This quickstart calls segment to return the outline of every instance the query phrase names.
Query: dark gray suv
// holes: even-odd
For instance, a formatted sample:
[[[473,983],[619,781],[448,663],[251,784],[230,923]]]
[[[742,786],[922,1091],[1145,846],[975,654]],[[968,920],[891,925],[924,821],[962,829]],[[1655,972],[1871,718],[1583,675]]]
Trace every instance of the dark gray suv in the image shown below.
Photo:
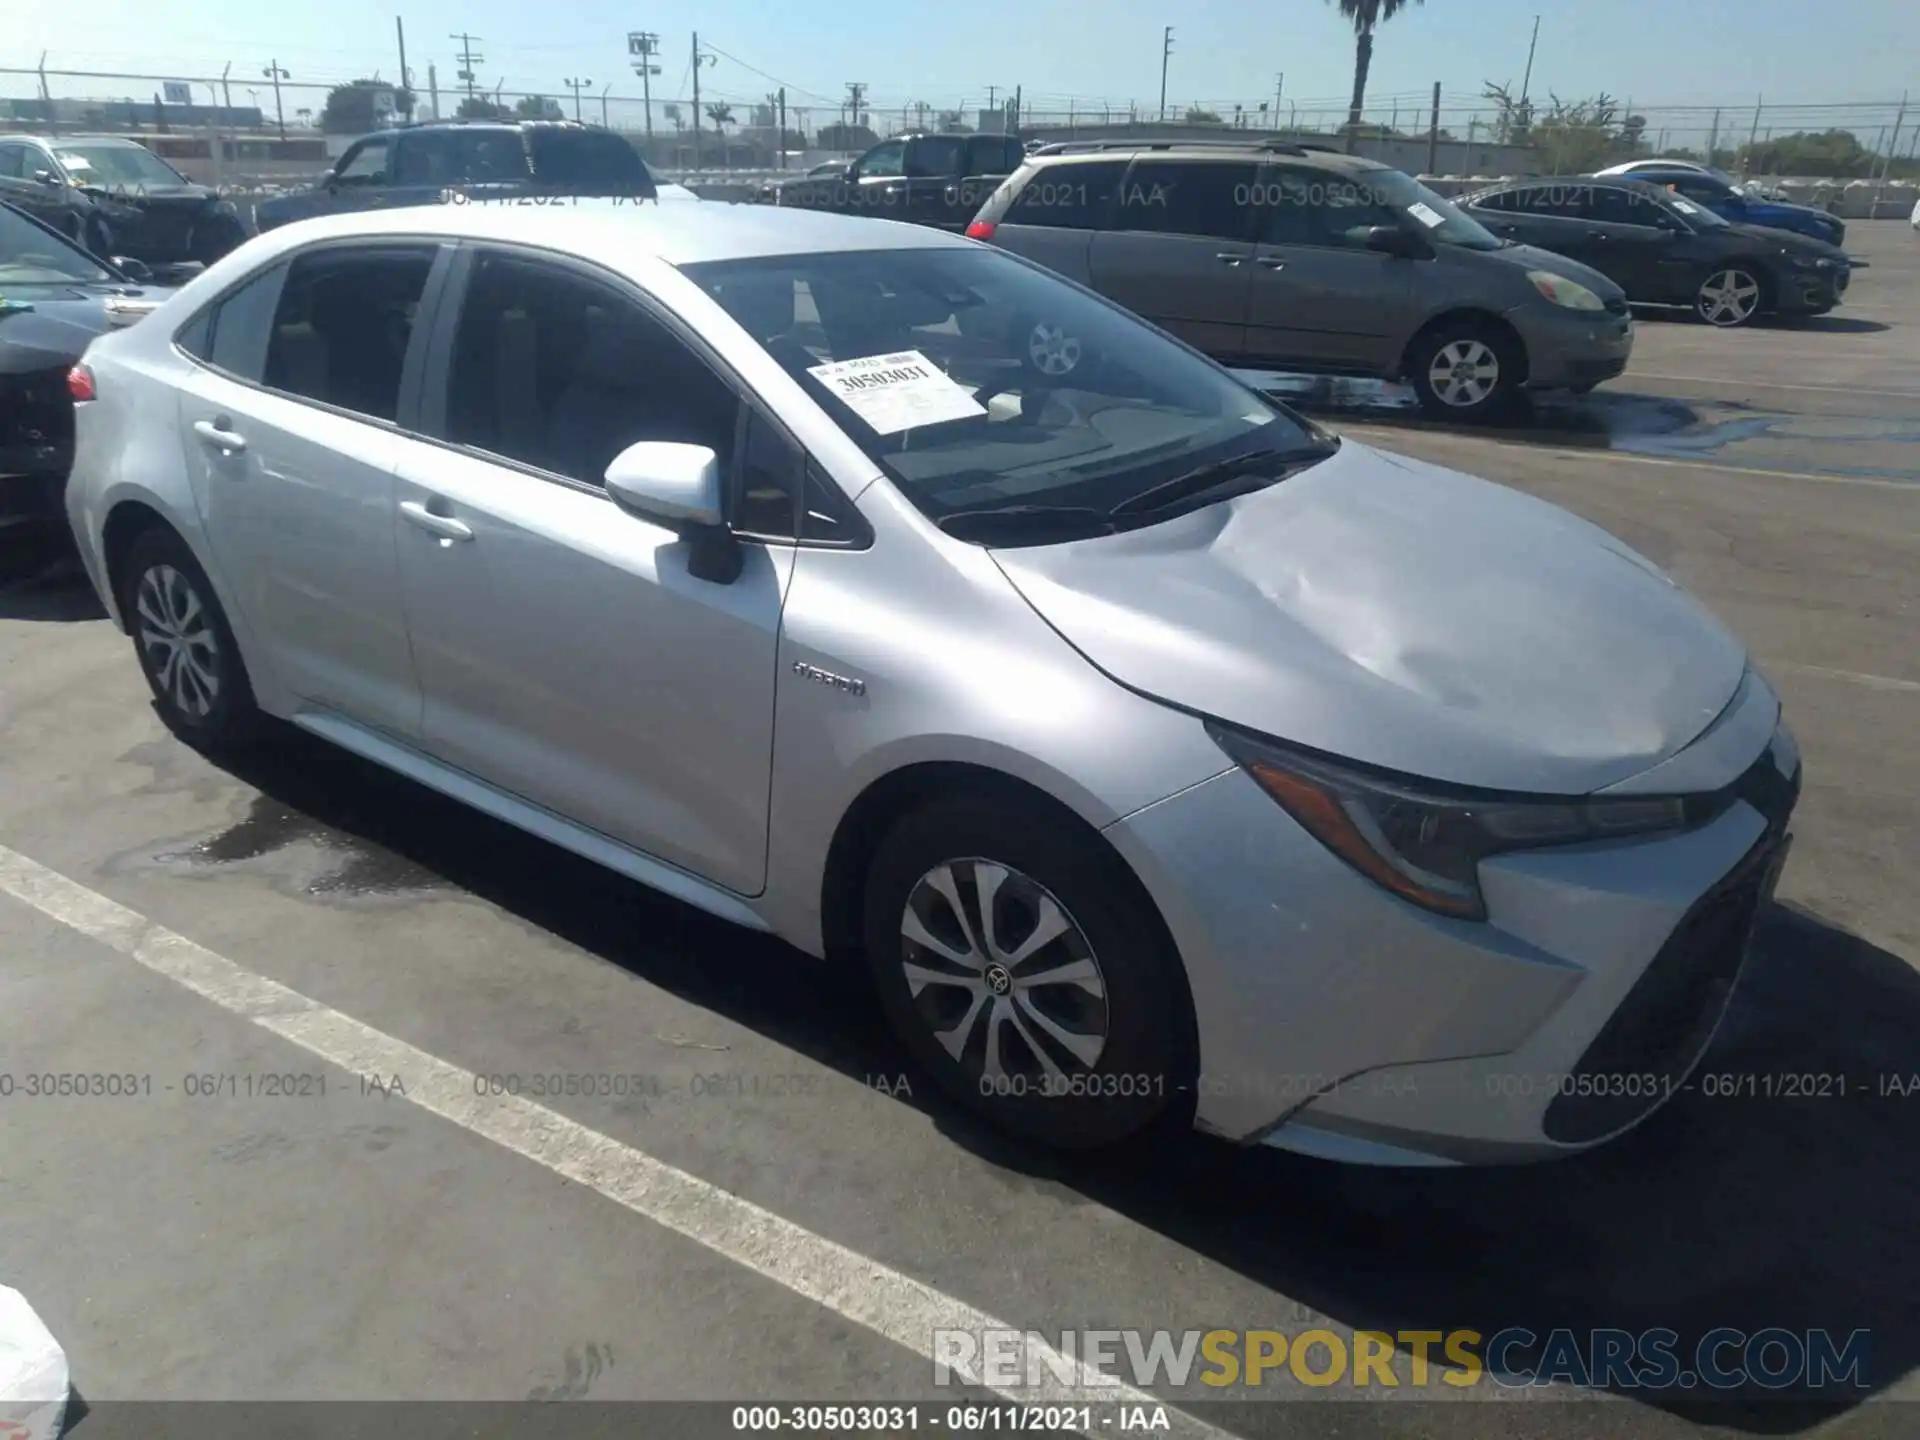
[[[1240,367],[1302,370],[1408,380],[1429,412],[1465,421],[1486,417],[1523,389],[1588,390],[1625,370],[1634,334],[1624,293],[1604,275],[1575,261],[1502,240],[1404,173],[1362,158],[1275,143],[1100,142],[1045,145],[1000,187],[976,216],[968,235],[1025,256],[1126,306],[1223,363]],[[1034,347],[1060,346],[1041,316],[1035,323]]]

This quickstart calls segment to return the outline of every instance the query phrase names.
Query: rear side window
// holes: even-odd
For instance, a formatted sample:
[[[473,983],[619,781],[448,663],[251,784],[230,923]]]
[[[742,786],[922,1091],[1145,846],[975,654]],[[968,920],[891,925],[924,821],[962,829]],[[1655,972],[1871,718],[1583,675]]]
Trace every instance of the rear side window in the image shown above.
[[[1661,213],[1658,206],[1635,193],[1602,186],[1591,189],[1583,208],[1586,218],[1602,223],[1651,227],[1659,225]]]
[[[1102,229],[1108,224],[1128,163],[1119,160],[1045,166],[1038,167],[1025,182],[1002,217],[1003,223],[1066,229]]]
[[[1504,191],[1484,195],[1458,203],[1467,204],[1476,209],[1510,212],[1519,208],[1516,202],[1516,192]]]
[[[1111,227],[1115,230],[1172,234],[1240,241],[1249,239],[1255,210],[1251,202],[1258,180],[1258,168],[1254,163],[1156,160],[1135,162],[1122,183]]]
[[[911,142],[907,150],[907,169],[910,177],[933,178],[956,176],[963,172],[962,161],[966,151],[966,142],[958,137],[922,137]]]
[[[606,131],[532,130],[531,147],[535,175],[544,185],[556,185],[584,195],[628,195],[650,192],[653,180],[637,152],[630,143]]]
[[[1024,160],[1024,154],[1018,141],[1010,137],[976,135],[968,141],[967,173],[973,175],[1001,175],[1014,173]]]
[[[418,309],[436,254],[433,246],[400,246],[370,250],[331,249],[299,256],[290,267],[276,307],[266,354],[264,382],[274,389],[391,423],[397,416],[402,369]],[[215,331],[216,362],[223,343],[227,317],[224,310]]]

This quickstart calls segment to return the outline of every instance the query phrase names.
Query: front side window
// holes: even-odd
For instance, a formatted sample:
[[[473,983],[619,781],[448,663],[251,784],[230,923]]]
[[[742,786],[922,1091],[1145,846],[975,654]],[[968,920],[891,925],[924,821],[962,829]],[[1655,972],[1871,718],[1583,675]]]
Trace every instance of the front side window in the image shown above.
[[[1133,165],[1121,185],[1111,226],[1114,230],[1170,234],[1240,241],[1251,238],[1253,208],[1251,204],[1260,170],[1252,162],[1214,162],[1140,161]]]
[[[397,417],[402,370],[418,309],[435,257],[434,246],[408,246],[370,250],[333,248],[298,256],[290,267],[276,308],[265,360],[264,383],[271,388],[389,422]],[[216,322],[214,342],[217,358],[226,328],[224,315]]]
[[[731,470],[739,402],[732,388],[669,330],[622,293],[566,267],[508,254],[483,254],[469,282],[455,336],[447,397],[447,439],[598,488],[612,459],[630,445],[646,440],[698,444],[714,450],[724,473]]]
[[[1399,227],[1402,213],[1369,184],[1373,171],[1356,176],[1305,169],[1274,166],[1263,173],[1252,200],[1260,219],[1262,241],[1275,244],[1291,244],[1330,248],[1365,249],[1368,232],[1375,226]]]
[[[336,179],[343,184],[385,184],[388,179],[388,158],[391,142],[386,136],[362,142],[347,152],[336,174]]]
[[[919,509],[936,520],[1006,511],[1016,520],[1035,506],[1103,513],[1176,475],[1249,457],[1302,456],[1324,448],[1325,436],[1131,315],[1010,256],[981,246],[785,256],[701,263],[680,267],[811,393]]]
[[[1436,245],[1479,251],[1503,249],[1501,241],[1451,201],[1399,170],[1382,168],[1357,171],[1348,178],[1363,191],[1366,204],[1392,213],[1393,219],[1379,223],[1409,224]]]
[[[859,163],[859,172],[862,177],[881,178],[898,178],[905,174],[905,141],[892,141],[874,148]]]

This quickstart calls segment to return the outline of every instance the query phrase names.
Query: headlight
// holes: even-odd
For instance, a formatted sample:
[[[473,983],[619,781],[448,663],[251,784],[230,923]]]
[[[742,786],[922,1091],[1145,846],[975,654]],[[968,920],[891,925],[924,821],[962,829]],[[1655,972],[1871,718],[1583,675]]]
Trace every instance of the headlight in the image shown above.
[[[1487,918],[1477,871],[1482,860],[1499,853],[1690,828],[1713,818],[1732,803],[1729,794],[1619,798],[1518,796],[1392,778],[1307,754],[1209,721],[1213,740],[1305,829],[1347,864],[1392,893],[1433,912],[1470,921]]]
[[[1527,276],[1542,296],[1555,305],[1583,311],[1602,311],[1606,307],[1600,297],[1588,288],[1568,278],[1546,271],[1530,271]]]
[[[1791,261],[1795,268],[1810,270],[1822,270],[1832,268],[1833,262],[1825,258],[1801,256],[1792,256]]]

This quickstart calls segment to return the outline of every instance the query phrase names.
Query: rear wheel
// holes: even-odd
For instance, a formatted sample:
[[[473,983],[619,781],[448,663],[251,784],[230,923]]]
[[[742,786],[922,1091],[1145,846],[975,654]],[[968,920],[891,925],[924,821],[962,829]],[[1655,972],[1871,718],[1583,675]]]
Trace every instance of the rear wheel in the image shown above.
[[[1480,321],[1464,321],[1441,326],[1416,339],[1408,354],[1407,373],[1424,410],[1431,416],[1474,423],[1504,411],[1517,393],[1525,361],[1517,341],[1498,326]]]
[[[1700,318],[1718,328],[1737,328],[1751,324],[1761,311],[1765,295],[1765,287],[1761,276],[1749,266],[1735,265],[1715,270],[1703,280],[1695,295],[1695,309]]]
[[[156,526],[135,539],[125,567],[121,608],[162,720],[177,736],[200,749],[212,751],[236,749],[254,734],[259,714],[233,634],[211,584],[187,545],[173,531]]]
[[[1190,1115],[1189,1000],[1183,971],[1145,897],[1100,842],[1036,805],[972,799],[935,800],[903,817],[877,849],[864,898],[864,946],[883,1006],[905,1046],[936,1083],[961,1105],[1010,1133],[1059,1148],[1091,1150],[1133,1138]]]

